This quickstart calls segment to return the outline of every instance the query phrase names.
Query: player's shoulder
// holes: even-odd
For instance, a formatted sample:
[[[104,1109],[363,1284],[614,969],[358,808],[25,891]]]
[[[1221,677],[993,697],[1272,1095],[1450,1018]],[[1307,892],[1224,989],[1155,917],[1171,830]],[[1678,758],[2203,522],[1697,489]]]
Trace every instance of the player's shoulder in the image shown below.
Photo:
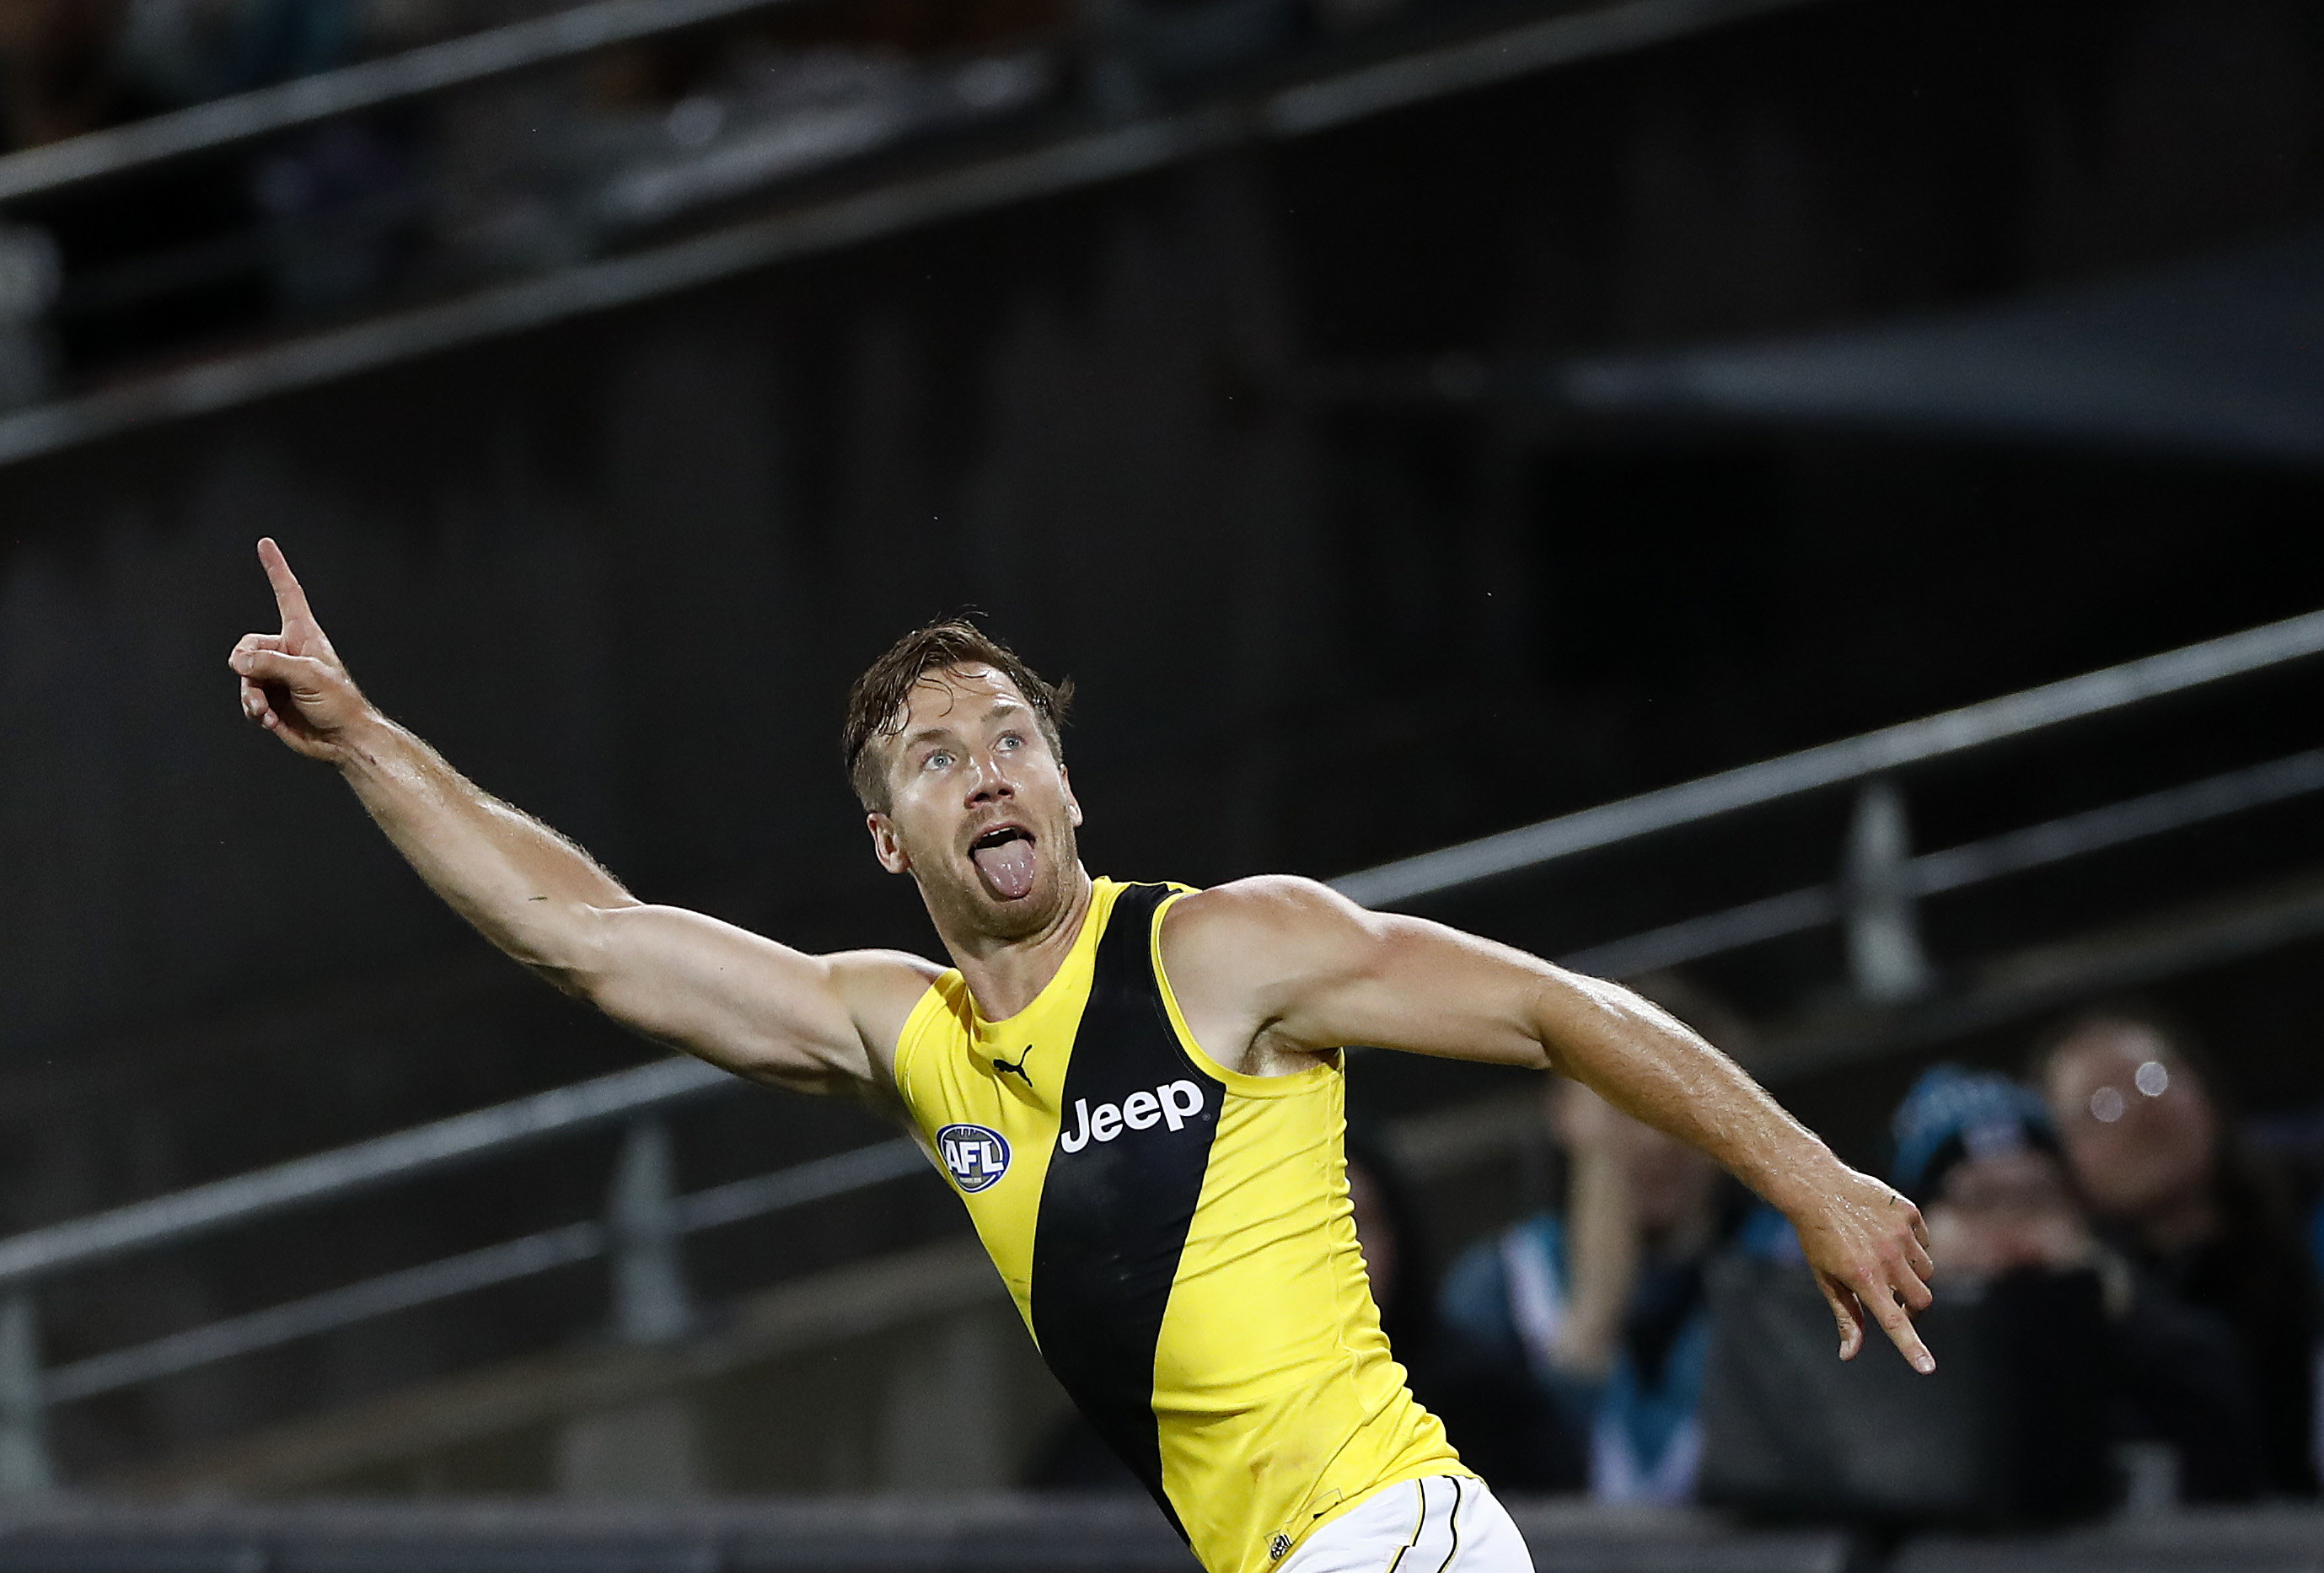
[[[1266,873],[1191,892],[1176,904],[1172,916],[1190,915],[1197,921],[1228,921],[1268,917],[1297,917],[1306,913],[1334,914],[1361,911],[1326,884],[1305,876]]]
[[[1175,956],[1223,962],[1268,956],[1280,961],[1310,948],[1331,948],[1365,935],[1370,914],[1322,882],[1296,875],[1263,874],[1194,892],[1176,902],[1165,919],[1164,945]]]
[[[823,958],[835,984],[852,995],[860,995],[868,997],[893,996],[915,1001],[947,970],[941,965],[914,953],[888,949],[859,949],[832,953]]]
[[[824,958],[833,984],[868,1041],[890,1049],[919,1002],[946,969],[927,958],[899,950],[863,949],[835,953]]]
[[[907,976],[918,978],[925,985],[946,970],[941,964],[916,953],[887,948],[861,948],[831,953],[825,958],[835,972],[842,970],[864,976]]]

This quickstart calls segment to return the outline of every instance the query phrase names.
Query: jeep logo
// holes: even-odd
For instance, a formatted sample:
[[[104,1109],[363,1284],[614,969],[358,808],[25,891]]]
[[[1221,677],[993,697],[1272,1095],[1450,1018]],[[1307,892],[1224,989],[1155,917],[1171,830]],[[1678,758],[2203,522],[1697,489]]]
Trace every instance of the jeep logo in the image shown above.
[[[1119,1106],[1108,1103],[1091,1110],[1086,1099],[1075,1099],[1075,1114],[1079,1127],[1071,1134],[1061,1133],[1059,1145],[1067,1154],[1080,1152],[1092,1141],[1109,1143],[1125,1130],[1140,1131],[1166,1122],[1170,1132],[1179,1131],[1188,1118],[1201,1112],[1204,1106],[1204,1093],[1196,1083],[1183,1078],[1148,1091],[1141,1090],[1129,1095]]]

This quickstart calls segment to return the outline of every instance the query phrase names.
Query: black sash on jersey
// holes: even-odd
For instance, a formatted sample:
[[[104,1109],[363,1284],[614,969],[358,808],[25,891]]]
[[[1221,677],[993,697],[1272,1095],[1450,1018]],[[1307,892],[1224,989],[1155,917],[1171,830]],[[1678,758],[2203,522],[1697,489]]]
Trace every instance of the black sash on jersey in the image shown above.
[[[1169,887],[1140,884],[1120,892],[1094,954],[1093,989],[1075,1036],[1063,1089],[1060,1140],[1050,1158],[1035,1232],[1030,1301],[1034,1334],[1048,1367],[1103,1438],[1152,1494],[1183,1539],[1185,1531],[1163,1491],[1159,1433],[1152,1403],[1156,1355],[1164,1317],[1202,1189],[1224,1092],[1224,1084],[1195,1065],[1180,1046],[1165,1008],[1153,959],[1154,924]],[[1094,1110],[1180,1082],[1192,1082],[1203,1096],[1199,1112],[1068,1152],[1064,1139],[1077,1130],[1076,1103]]]

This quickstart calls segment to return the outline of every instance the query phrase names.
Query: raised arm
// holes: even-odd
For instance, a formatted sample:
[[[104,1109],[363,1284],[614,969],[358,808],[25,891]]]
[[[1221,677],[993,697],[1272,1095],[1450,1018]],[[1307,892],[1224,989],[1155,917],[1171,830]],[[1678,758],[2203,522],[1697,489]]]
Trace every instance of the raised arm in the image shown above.
[[[376,822],[430,887],[496,946],[528,967],[639,1032],[755,1079],[811,1091],[882,1091],[896,1034],[935,968],[913,958],[881,951],[813,957],[700,914],[640,902],[575,843],[468,782],[422,740],[381,714],[363,697],[321,629],[280,549],[269,539],[258,547],[282,617],[280,634],[245,635],[230,656],[244,713],[300,755],[337,766]]]
[[[1277,1058],[1315,1055],[1356,1043],[1558,1071],[1585,1084],[1620,1109],[1703,1150],[1791,1219],[1840,1324],[1843,1360],[1860,1348],[1868,1318],[1877,1322],[1918,1370],[1935,1368],[1911,1320],[1930,1303],[1927,1235],[1916,1207],[1892,1188],[1844,1164],[1729,1058],[1654,1004],[1621,986],[1569,972],[1523,952],[1416,918],[1370,912],[1313,881],[1267,877],[1221,887],[1182,901],[1164,929],[1164,957],[1195,1036],[1214,1056],[1268,1070]]]

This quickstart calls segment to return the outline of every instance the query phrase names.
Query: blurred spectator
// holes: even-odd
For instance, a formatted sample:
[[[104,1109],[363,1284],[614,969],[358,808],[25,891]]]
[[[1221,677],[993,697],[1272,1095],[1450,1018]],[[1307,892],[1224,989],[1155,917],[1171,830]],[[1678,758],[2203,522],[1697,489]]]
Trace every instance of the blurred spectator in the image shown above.
[[[364,28],[364,10],[359,0],[128,0],[117,49],[124,79],[155,107],[180,107],[328,69],[354,59]]]
[[[1301,15],[1292,0],[1087,0],[1082,10],[1089,49],[1090,95],[1102,114],[1125,116],[1150,108],[1155,92],[1259,58],[1293,37]]]
[[[353,60],[373,19],[363,0],[0,0],[0,101],[9,148],[24,148],[93,131],[138,116],[180,107],[328,69]]]
[[[278,310],[293,316],[334,310],[378,292],[391,275],[397,253],[398,197],[414,184],[409,139],[392,119],[375,116],[331,121],[281,137],[251,155],[244,178],[251,214],[264,233],[272,292]],[[151,108],[176,108],[249,91],[346,66],[367,51],[379,8],[360,0],[130,0],[119,51],[124,77]]]
[[[1709,1333],[1703,1272],[1718,1250],[1781,1251],[1791,1237],[1780,1217],[1750,1202],[1699,1152],[1618,1112],[1578,1083],[1554,1082],[1545,1092],[1548,1124],[1567,1161],[1563,1205],[1528,1218],[1463,1254],[1441,1292],[1442,1356],[1457,1447],[1487,1478],[1501,1488],[1588,1492],[1601,1500],[1674,1502],[1692,1496],[1702,1451],[1697,1411]],[[1681,1012],[1700,1020],[1716,1007]],[[1731,1044],[1736,1028],[1716,1034]]]
[[[2035,1071],[2061,1133],[2074,1179],[2107,1239],[2181,1303],[2216,1317],[2231,1330],[2249,1370],[2260,1410],[2267,1485],[2277,1492],[2304,1494],[2315,1491],[2313,1415],[2319,1301],[2313,1265],[2275,1179],[2234,1139],[2212,1089],[2190,1057],[2184,1038],[2152,1011],[2116,1005],[2085,1013],[2055,1034],[2036,1055]]]
[[[2190,1305],[2100,1242],[2073,1190],[2049,1112],[2039,1096],[1997,1074],[1940,1065],[1923,1075],[1896,1110],[1894,1183],[1920,1201],[1929,1226],[1939,1301],[1981,1293],[1994,1282],[2016,1274],[2098,1273],[2102,1282],[2112,1390],[2107,1429],[2116,1444],[2161,1444],[2174,1458],[2175,1494],[2192,1501],[2242,1500],[2259,1494],[2268,1483],[2257,1398],[2250,1371],[2226,1321]]]
[[[1995,1073],[1969,1071],[1948,1065],[1934,1068],[1917,1079],[1892,1118],[1895,1152],[1891,1178],[1899,1189],[1920,1199],[1930,1233],[1931,1252],[1947,1282],[1981,1282],[2019,1269],[2061,1271],[2095,1265],[2098,1247],[2061,1161],[2060,1145],[2045,1107],[2037,1096]]]

